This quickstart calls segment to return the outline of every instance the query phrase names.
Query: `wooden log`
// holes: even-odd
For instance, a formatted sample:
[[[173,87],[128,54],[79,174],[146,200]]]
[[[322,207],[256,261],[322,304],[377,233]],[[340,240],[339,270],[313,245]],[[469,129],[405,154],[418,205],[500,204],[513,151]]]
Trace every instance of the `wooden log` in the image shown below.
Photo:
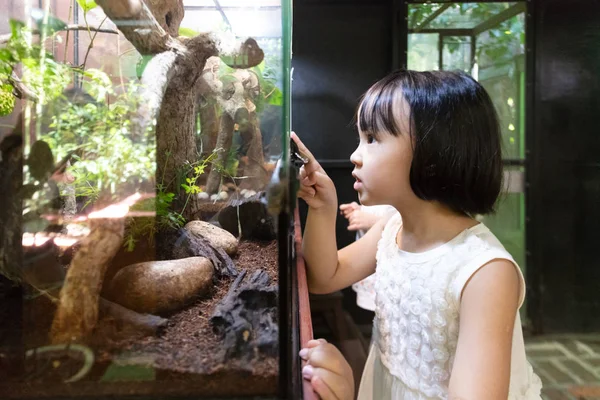
[[[257,270],[246,280],[247,270],[243,270],[231,286],[226,296],[217,306],[211,318],[211,322],[216,332],[222,339],[222,345],[218,357],[224,362],[231,358],[238,358],[249,361],[258,353],[275,357],[278,353],[277,293],[278,291],[276,285],[270,285],[270,279],[265,270]]]
[[[100,5],[107,16],[116,24],[119,29],[141,54],[155,54],[174,49],[178,49],[184,52],[184,46],[176,39],[171,36],[157,21],[148,6],[140,0],[97,0],[98,5]]]
[[[105,273],[110,262],[122,244],[124,233],[124,218],[99,218],[90,220],[90,234],[84,240],[74,257],[66,276],[64,284],[60,294],[58,307],[53,322],[51,330],[51,340],[53,344],[76,342],[86,340],[96,326],[98,320],[99,306],[99,297]]]
[[[144,334],[153,335],[160,329],[166,326],[168,320],[152,314],[142,314],[134,311],[101,297],[99,305],[100,307],[100,312],[113,318],[123,324],[129,325],[137,332]]]

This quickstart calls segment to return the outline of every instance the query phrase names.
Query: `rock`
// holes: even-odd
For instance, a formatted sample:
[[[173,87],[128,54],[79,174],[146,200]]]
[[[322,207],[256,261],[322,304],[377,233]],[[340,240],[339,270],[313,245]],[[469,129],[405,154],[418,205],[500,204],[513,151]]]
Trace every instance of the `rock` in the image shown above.
[[[228,193],[225,191],[221,191],[218,196],[219,196],[219,199],[223,200],[227,200],[228,198]]]
[[[185,228],[181,228],[174,232],[158,232],[156,240],[157,244],[157,249],[156,254],[163,260],[168,260],[179,259],[198,256],[208,258],[213,264],[216,273],[215,278],[226,276],[237,276],[237,270],[233,261],[225,251],[212,245],[205,237],[188,232]]]
[[[219,199],[219,198],[218,194],[213,194],[210,196],[210,200],[213,201],[218,201]]]
[[[246,239],[267,240],[273,240],[276,236],[276,226],[274,218],[268,212],[264,198],[265,192],[260,192],[249,198],[243,198],[237,199],[234,197],[230,198],[227,206],[220,211],[218,215],[218,220],[221,227],[237,237],[238,235],[238,206],[239,208],[239,226],[241,226],[241,237]]]
[[[249,198],[256,195],[257,192],[253,190],[245,189],[243,189],[241,193],[245,198]]]
[[[209,194],[206,192],[201,192],[197,194],[198,199],[203,200],[208,200],[209,198]]]
[[[192,235],[200,236],[207,240],[212,246],[224,250],[229,255],[231,256],[237,253],[238,247],[238,240],[231,233],[208,222],[200,221],[192,221],[185,225],[184,229],[188,231]]]
[[[120,270],[109,283],[106,292],[106,296],[109,300],[139,313],[162,314],[180,309],[197,298],[204,296],[208,293],[212,285],[214,269],[210,260],[203,257],[192,257],[177,260],[163,261],[154,261],[139,263],[127,266]]]

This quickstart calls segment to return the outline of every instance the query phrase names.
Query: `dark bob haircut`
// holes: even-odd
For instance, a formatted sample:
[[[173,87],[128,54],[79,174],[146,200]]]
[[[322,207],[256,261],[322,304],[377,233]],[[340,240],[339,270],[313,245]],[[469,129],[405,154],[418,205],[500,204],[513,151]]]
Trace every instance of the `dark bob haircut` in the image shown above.
[[[400,70],[387,76],[372,86],[363,97],[358,112],[358,126],[361,131],[376,136],[384,132],[396,136],[410,133],[413,149],[413,157],[410,173],[411,188],[420,199],[431,201],[438,201],[454,210],[468,215],[492,213],[502,187],[503,179],[500,129],[494,105],[483,87],[470,76],[462,72],[435,71],[423,72]],[[398,121],[402,113],[402,98],[410,108],[410,132],[401,132]]]

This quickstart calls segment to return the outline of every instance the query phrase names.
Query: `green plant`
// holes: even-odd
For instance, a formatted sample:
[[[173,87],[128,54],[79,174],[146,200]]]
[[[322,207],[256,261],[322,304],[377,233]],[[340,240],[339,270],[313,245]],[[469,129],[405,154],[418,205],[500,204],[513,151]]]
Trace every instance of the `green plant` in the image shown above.
[[[54,60],[51,55],[44,53],[42,45],[33,43],[31,30],[27,28],[23,22],[10,19],[11,35],[4,47],[0,49],[0,82],[4,85],[12,82],[16,66],[21,64],[23,71],[21,79],[23,83],[39,101],[42,106],[58,97],[71,81],[70,71],[69,67]],[[53,34],[67,25],[53,17],[46,23],[38,18],[38,25],[43,33]]]
[[[87,71],[83,76],[89,78],[84,86],[94,95],[96,102],[82,104],[68,103],[61,113],[53,117],[49,132],[45,137],[56,157],[62,158],[71,152],[73,165],[68,170],[75,178],[74,186],[77,196],[84,196],[88,198],[86,205],[98,199],[99,194],[113,198],[117,193],[129,191],[140,183],[153,179],[155,168],[155,155],[154,136],[152,126],[140,137],[131,137],[131,115],[137,111],[139,100],[135,85],[131,84],[128,91],[117,96],[111,104],[105,103],[106,93],[111,92],[110,79],[100,71]]]
[[[163,229],[177,229],[183,227],[186,221],[182,215],[184,212],[192,195],[195,195],[201,192],[201,188],[197,185],[197,181],[204,172],[208,164],[212,163],[217,154],[216,150],[204,159],[194,164],[190,164],[181,174],[186,176],[192,173],[192,177],[187,177],[181,185],[187,195],[185,202],[180,212],[173,211],[173,203],[175,199],[175,193],[165,191],[166,186],[163,177],[157,185],[156,197],[141,202],[131,207],[132,211],[155,211],[156,218],[133,218],[128,225],[128,230],[125,236],[124,246],[129,252],[133,251],[137,242],[139,237],[148,237],[151,243],[156,233]],[[170,156],[170,152],[167,152],[167,156]]]
[[[0,116],[4,116],[9,115],[13,111],[15,104],[15,97],[12,92],[13,90],[12,86],[8,84],[2,84],[0,87]]]
[[[207,157],[203,160],[195,164],[191,164],[190,166],[193,171],[192,177],[186,178],[186,184],[182,183],[181,186],[185,191],[187,195],[186,200],[180,213],[183,214],[191,196],[200,193],[201,191],[200,187],[196,185],[198,179],[204,172],[207,165],[215,158],[217,154],[217,150],[215,150]]]
[[[251,69],[257,74],[261,90],[258,97],[254,101],[256,108],[256,112],[259,113],[263,111],[267,104],[278,106],[282,106],[283,102],[283,95],[280,89],[276,86],[277,80],[276,71],[273,67],[267,66],[266,62],[264,61],[257,66]]]

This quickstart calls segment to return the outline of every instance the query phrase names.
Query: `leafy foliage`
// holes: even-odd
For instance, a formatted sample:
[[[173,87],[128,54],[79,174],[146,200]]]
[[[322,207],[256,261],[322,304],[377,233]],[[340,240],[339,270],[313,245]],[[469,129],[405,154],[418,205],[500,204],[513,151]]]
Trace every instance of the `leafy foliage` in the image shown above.
[[[85,14],[86,14],[91,10],[97,7],[97,5],[95,1],[93,0],[77,0],[77,2],[82,9],[84,13]]]
[[[409,6],[409,28],[416,28],[472,28],[514,5],[514,3],[454,3],[450,4],[432,3],[413,5]],[[525,41],[524,18],[518,15],[504,21],[480,34],[477,38],[477,51],[476,56],[480,64],[490,64],[491,62],[506,61],[510,60],[515,54],[523,52]],[[462,44],[469,41],[469,37],[453,37],[452,41],[445,42],[445,48],[451,53],[458,52]],[[423,23],[434,13],[442,7],[449,7],[424,27]]]
[[[0,87],[0,116],[5,116],[11,114],[14,108],[15,104],[15,97],[12,92],[12,86],[8,84],[2,84]]]
[[[98,101],[82,104],[68,103],[61,113],[54,116],[48,133],[45,137],[57,158],[63,158],[72,152],[73,164],[69,171],[75,176],[76,195],[95,199],[101,193],[115,195],[122,191],[129,192],[142,181],[152,179],[155,171],[155,153],[154,138],[152,126],[145,132],[143,137],[132,137],[130,132],[131,126],[131,114],[137,112],[139,101],[134,83],[130,85],[128,91],[120,95],[109,105],[104,101],[106,93],[111,91],[109,78],[102,72],[97,70],[93,71],[87,70],[87,85]]]
[[[42,61],[40,44],[31,44],[31,33],[22,21],[10,20],[11,36],[5,46],[0,49],[0,82],[8,82],[10,75],[18,64],[22,65],[23,69],[22,81],[29,89],[41,99],[45,104],[57,98],[71,82],[70,69],[67,65],[56,62],[48,53]],[[46,29],[49,33],[53,33],[60,29],[64,29],[65,24],[51,19],[45,25],[42,18],[39,23],[42,29]]]
[[[61,20],[51,15],[45,15],[44,11],[38,8],[34,8],[31,12],[31,17],[36,23],[40,32],[47,36],[54,34],[56,32],[64,30],[67,26],[67,24]]]

